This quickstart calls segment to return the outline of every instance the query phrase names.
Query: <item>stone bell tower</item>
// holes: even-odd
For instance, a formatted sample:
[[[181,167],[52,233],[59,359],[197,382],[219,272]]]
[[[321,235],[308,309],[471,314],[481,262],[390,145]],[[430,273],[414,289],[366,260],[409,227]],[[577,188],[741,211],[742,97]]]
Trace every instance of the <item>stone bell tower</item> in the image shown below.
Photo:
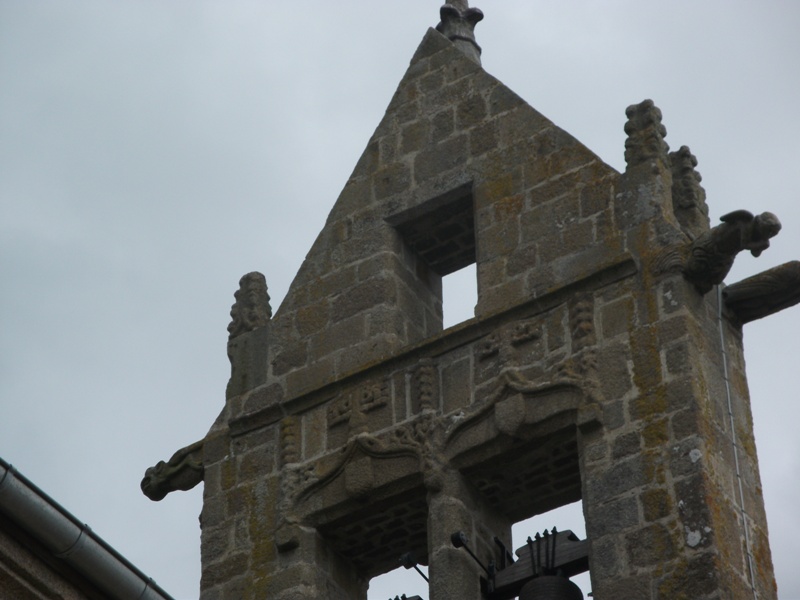
[[[426,33],[380,122],[281,305],[273,316],[263,275],[244,275],[233,307],[228,352],[233,367],[223,410],[204,438],[147,471],[142,488],[154,500],[204,481],[202,599],[276,598],[365,599],[370,578],[393,569],[406,552],[430,568],[429,600],[498,600],[516,596],[547,570],[567,576],[589,567],[595,599],[776,599],[742,351],[742,325],[800,301],[800,263],[790,263],[726,288],[722,283],[738,251],[763,252],[781,225],[773,214],[736,211],[711,228],[696,160],[686,146],[670,153],[661,113],[650,100],[627,107],[626,172],[619,173],[482,69],[473,30],[484,14],[462,1],[443,5],[440,24]],[[545,554],[532,542],[511,557],[511,524],[579,499],[583,504],[588,540],[553,533]],[[473,320],[442,330],[442,276],[476,263],[478,299]]]

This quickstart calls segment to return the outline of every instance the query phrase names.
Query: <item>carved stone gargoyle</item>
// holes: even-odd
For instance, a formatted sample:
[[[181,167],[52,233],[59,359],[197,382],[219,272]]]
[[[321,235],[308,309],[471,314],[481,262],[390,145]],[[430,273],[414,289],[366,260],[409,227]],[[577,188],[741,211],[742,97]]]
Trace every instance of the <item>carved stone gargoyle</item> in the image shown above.
[[[683,258],[682,272],[685,277],[703,295],[722,282],[730,270],[737,254],[744,250],[749,250],[754,257],[758,257],[770,245],[768,240],[778,234],[781,228],[781,223],[773,213],[765,212],[756,216],[745,210],[737,210],[721,217],[722,223],[702,234],[690,244]]]
[[[153,501],[160,501],[170,492],[178,490],[186,491],[193,488],[203,480],[204,470],[202,462],[203,439],[175,452],[167,462],[160,461],[153,467],[146,469],[144,477],[141,482],[140,486],[144,494]]]

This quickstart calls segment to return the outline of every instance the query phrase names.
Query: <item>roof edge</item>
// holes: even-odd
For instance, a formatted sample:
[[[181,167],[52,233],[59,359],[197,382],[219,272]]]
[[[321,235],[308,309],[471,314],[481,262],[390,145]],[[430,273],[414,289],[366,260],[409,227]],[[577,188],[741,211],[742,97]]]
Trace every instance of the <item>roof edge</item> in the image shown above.
[[[133,598],[140,600],[175,600],[150,578],[90,529],[8,463],[0,457],[0,512],[8,517],[51,552],[53,557],[68,564],[111,598],[122,600]]]

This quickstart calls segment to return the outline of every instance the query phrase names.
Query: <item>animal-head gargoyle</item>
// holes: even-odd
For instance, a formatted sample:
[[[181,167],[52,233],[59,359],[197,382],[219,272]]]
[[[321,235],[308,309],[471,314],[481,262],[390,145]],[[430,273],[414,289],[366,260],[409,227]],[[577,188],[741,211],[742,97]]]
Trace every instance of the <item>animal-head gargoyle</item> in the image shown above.
[[[175,452],[168,462],[160,461],[153,467],[147,468],[140,485],[143,493],[152,500],[159,501],[172,491],[180,490],[185,491],[193,488],[203,480],[204,470],[202,462],[203,439]]]
[[[744,250],[749,250],[753,256],[758,257],[770,244],[769,239],[777,235],[781,228],[781,223],[773,213],[764,212],[756,216],[745,210],[737,210],[721,217],[722,223],[699,236],[689,247],[682,270],[685,278],[693,284],[702,295],[723,281],[730,270],[737,254]]]

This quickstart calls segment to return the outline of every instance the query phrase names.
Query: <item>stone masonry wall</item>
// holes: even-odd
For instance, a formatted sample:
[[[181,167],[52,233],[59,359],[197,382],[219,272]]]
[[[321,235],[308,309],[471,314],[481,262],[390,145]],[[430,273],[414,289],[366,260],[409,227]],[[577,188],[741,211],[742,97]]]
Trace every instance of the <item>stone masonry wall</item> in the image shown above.
[[[684,151],[680,169],[668,152],[660,112],[648,101],[628,109],[625,174],[615,172],[432,30],[424,38],[389,107],[277,313],[268,323],[230,341],[232,372],[225,407],[204,443],[205,488],[202,518],[202,600],[237,598],[365,598],[369,579],[396,566],[399,555],[410,550],[430,568],[432,600],[481,599],[480,569],[446,539],[452,531],[464,530],[484,564],[496,556],[493,534],[510,546],[510,524],[574,500],[584,500],[594,597],[654,600],[738,598],[775,598],[739,331],[718,308],[714,294],[702,295],[674,269],[662,268],[664,251],[690,243],[704,232],[702,193],[679,178],[697,180]],[[478,302],[474,319],[442,332],[441,276],[469,259],[477,263]],[[754,560],[748,562],[744,518]],[[474,248],[464,232],[474,227]],[[439,228],[441,211],[453,213]]]

